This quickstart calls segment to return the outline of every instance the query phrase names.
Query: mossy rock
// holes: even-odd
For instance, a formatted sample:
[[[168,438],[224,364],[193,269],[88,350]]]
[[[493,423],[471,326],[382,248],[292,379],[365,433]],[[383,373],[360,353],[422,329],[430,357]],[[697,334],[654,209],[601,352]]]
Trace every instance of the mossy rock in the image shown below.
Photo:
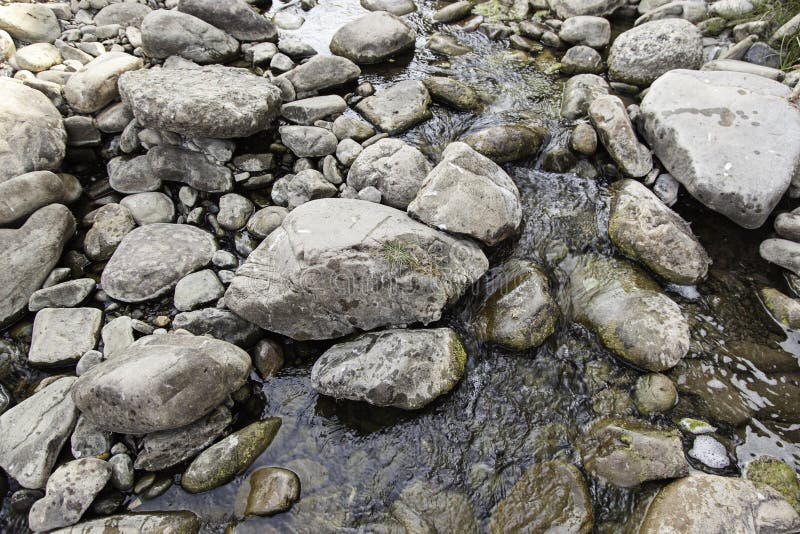
[[[762,456],[748,463],[745,468],[745,477],[754,483],[758,487],[768,486],[778,491],[797,512],[800,513],[800,484],[797,475],[789,465],[779,459],[766,456]]]

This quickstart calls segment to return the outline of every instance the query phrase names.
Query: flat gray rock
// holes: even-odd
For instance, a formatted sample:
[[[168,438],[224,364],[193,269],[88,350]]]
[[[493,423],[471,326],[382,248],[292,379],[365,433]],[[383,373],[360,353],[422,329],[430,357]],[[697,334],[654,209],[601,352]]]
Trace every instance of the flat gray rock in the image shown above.
[[[413,0],[361,0],[360,3],[363,8],[372,11],[385,11],[398,16],[409,14],[417,10],[417,7]]]
[[[196,534],[200,528],[200,520],[193,512],[183,511],[172,511],[168,512],[143,512],[119,514],[85,521],[71,527],[55,530],[51,534],[106,534],[110,531],[138,533],[153,532]]]
[[[439,319],[443,308],[457,300],[471,283],[478,279],[488,268],[486,257],[472,242],[455,238],[412,220],[405,213],[390,207],[359,200],[323,199],[309,202],[290,212],[280,227],[270,234],[239,269],[225,296],[226,306],[244,318],[268,330],[301,340],[336,338],[358,330],[416,322],[428,323]],[[347,276],[348,283],[342,283],[341,275]],[[378,283],[382,279],[393,283]]]
[[[45,497],[35,502],[29,512],[29,527],[35,531],[48,531],[56,528],[73,525],[78,522],[83,514],[89,507],[111,477],[111,466],[106,462],[96,458],[85,458],[71,461],[58,468],[48,480]]]
[[[143,59],[121,52],[108,52],[97,57],[85,65],[83,69],[71,75],[64,88],[64,94],[71,107],[79,113],[93,113],[103,108],[119,96],[117,84],[119,78],[124,72],[143,68]]]
[[[364,99],[355,106],[356,110],[368,120],[390,135],[396,135],[425,120],[429,119],[432,115],[429,109],[431,98],[424,84],[418,80],[407,80],[399,82],[392,86]]]
[[[588,109],[589,118],[607,152],[625,175],[639,178],[648,174],[653,169],[653,161],[649,149],[639,141],[624,104],[618,97],[611,95],[604,95],[594,99]]]
[[[409,215],[439,229],[458,234],[468,235],[492,246],[513,234],[521,223],[522,211],[519,192],[515,184],[502,168],[464,143],[457,142],[449,144],[443,153],[441,161],[423,181],[415,199],[408,206]]]
[[[711,259],[692,232],[688,223],[661,202],[652,192],[639,182],[627,179],[612,184],[612,195],[609,219],[609,238],[625,254],[640,261],[654,272],[668,281],[680,285],[693,285],[705,279]]]
[[[155,298],[171,290],[182,277],[207,265],[217,247],[212,235],[194,226],[163,223],[156,223],[137,228],[126,235],[103,270],[101,281],[104,291],[112,298],[125,302],[141,302]]]
[[[703,50],[702,37],[698,29],[691,23],[682,19],[666,19],[646,23],[635,27],[619,35],[612,44],[608,54],[609,75],[610,79],[635,85],[646,86],[650,84],[663,74],[673,69],[699,69],[703,62]]]
[[[334,95],[321,96],[298,100],[284,104],[281,108],[281,115],[288,120],[297,124],[304,125],[312,125],[315,121],[344,112],[347,108],[347,104],[341,96]]]
[[[0,465],[7,473],[24,487],[33,489],[44,488],[62,447],[70,435],[78,417],[78,412],[70,394],[75,378],[65,377],[55,381],[37,393],[8,410],[0,416]]]
[[[218,66],[199,68],[146,69],[124,73],[119,79],[119,90],[123,100],[128,104],[141,126],[174,132],[193,138],[229,138],[246,137],[269,127],[279,110],[281,99],[280,90],[266,79],[255,75],[244,69]]]
[[[144,154],[130,159],[125,159],[120,157],[111,159],[107,165],[109,180],[109,185],[116,191],[125,194],[132,194],[144,192],[157,191],[161,189],[162,183],[161,178],[154,174],[149,162],[148,155]]]
[[[151,433],[145,436],[141,442],[141,448],[134,464],[135,470],[158,471],[175,466],[197,455],[216,441],[223,433],[232,420],[231,412],[227,407],[221,406],[204,417],[188,425],[174,429]]]
[[[28,355],[29,362],[33,365],[62,365],[77,362],[84,353],[95,348],[99,337],[103,314],[101,310],[94,308],[45,308],[37,313],[34,321],[31,345]]]
[[[390,206],[404,210],[416,195],[423,181],[432,168],[425,156],[416,148],[399,139],[388,138],[380,140],[364,149],[352,164],[347,175],[347,184],[358,191],[371,186],[381,191],[382,202]]]
[[[29,300],[28,307],[29,311],[36,312],[45,308],[71,308],[77,306],[85,300],[94,290],[96,286],[96,282],[90,278],[83,278],[79,279],[71,280],[38,290],[32,294]]]
[[[200,419],[222,403],[228,395],[243,385],[251,369],[250,357],[245,351],[229,343],[207,337],[188,334],[164,334],[143,337],[113,357],[92,368],[78,379],[73,389],[73,399],[83,414],[99,427],[117,433],[142,434],[178,428]]]
[[[391,406],[408,410],[420,409],[438,397],[450,391],[463,375],[466,361],[466,354],[456,333],[448,328],[424,330],[390,330],[364,334],[352,341],[337,344],[326,351],[314,364],[311,374],[311,381],[314,388],[319,393],[339,399],[362,401],[378,406]]]
[[[183,329],[197,335],[209,335],[217,339],[223,340],[244,348],[248,348],[254,345],[263,335],[261,328],[245,320],[229,310],[217,308],[204,308],[204,309],[180,313],[174,317],[172,325],[175,329]]]
[[[290,126],[280,126],[279,131],[282,143],[298,157],[319,157],[334,153],[338,143],[336,136],[329,130],[314,126],[304,126],[288,125]]]
[[[118,24],[124,28],[132,26],[137,28],[141,26],[142,19],[153,10],[145,4],[130,2],[122,2],[109,4],[98,11],[94,17],[94,23],[98,26],[102,26],[114,24]]]
[[[227,0],[223,2],[215,0],[180,0],[178,4],[178,11],[192,15],[226,32],[236,39],[243,41],[275,41],[277,37],[277,32],[272,22],[259,13],[243,0]]]
[[[3,134],[4,148],[0,153],[0,182],[33,171],[58,169],[65,155],[67,136],[60,113],[47,96],[39,91],[7,77],[0,77],[0,130]],[[5,10],[10,6],[0,7]]]
[[[330,43],[330,49],[333,54],[343,56],[358,64],[370,64],[379,63],[408,50],[413,50],[416,39],[416,32],[404,21],[396,16],[384,11],[376,11],[350,22],[341,27],[333,36]]]
[[[627,3],[625,0],[549,0],[550,7],[555,11],[559,18],[565,19],[576,16],[604,16],[609,15]]]
[[[310,94],[327,89],[335,88],[357,80],[361,73],[360,68],[350,60],[344,57],[332,55],[316,55],[306,62],[299,65],[280,77],[289,80],[297,92],[303,94]]]
[[[141,26],[142,47],[146,55],[153,58],[167,58],[171,56],[179,56],[199,64],[224,63],[234,58],[240,49],[238,41],[222,30],[194,16],[178,11],[160,9],[150,12],[143,20]]]
[[[233,175],[230,169],[225,166],[217,164],[200,152],[169,145],[159,145],[149,150],[147,156],[147,164],[153,176],[160,181],[169,181],[183,183],[199,191],[214,193],[225,193],[233,190]]]
[[[5,282],[0,290],[0,325],[6,325],[25,310],[32,294],[40,288],[59,260],[64,246],[74,233],[76,223],[69,209],[60,204],[52,204],[35,211],[19,230],[0,229],[0,249],[7,251],[0,259],[0,271],[4,272]]]
[[[787,100],[790,90],[787,86],[761,77],[742,73],[680,70],[667,73],[652,85],[641,105],[644,128],[643,135],[668,172],[694,197],[709,208],[724,215],[745,228],[757,228],[763,224],[800,171],[800,111]]]

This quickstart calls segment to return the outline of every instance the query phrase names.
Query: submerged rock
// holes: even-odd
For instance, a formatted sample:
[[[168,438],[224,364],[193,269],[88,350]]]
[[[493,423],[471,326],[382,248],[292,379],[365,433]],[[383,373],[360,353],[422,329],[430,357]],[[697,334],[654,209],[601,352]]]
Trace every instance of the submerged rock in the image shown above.
[[[679,432],[660,430],[641,421],[630,419],[602,419],[595,422],[582,437],[579,447],[584,469],[604,481],[622,488],[634,488],[647,481],[684,477],[689,474],[689,467],[685,459]]]
[[[474,510],[467,496],[457,491],[445,489],[430,482],[417,480],[407,485],[400,494],[398,498],[390,507],[390,513],[396,524],[400,526],[402,532],[457,532],[461,534],[479,534],[479,524]]]
[[[593,521],[593,511],[591,499],[582,474],[575,466],[558,460],[536,464],[523,475],[493,510],[489,525],[489,532],[493,534],[505,534],[511,532],[567,532],[577,534],[588,534],[592,531]]]
[[[680,70],[667,73],[653,84],[641,104],[645,138],[671,175],[705,206],[724,215],[745,228],[755,228],[762,225],[788,188],[800,168],[800,112],[787,99],[791,90],[786,86],[759,76],[731,72],[693,71]]]
[[[378,406],[392,406],[408,410],[419,409],[452,389],[464,373],[466,354],[455,332],[447,328],[426,330],[388,330],[380,332],[363,334],[354,340],[335,345],[326,351],[316,362],[311,373],[312,385],[317,392],[336,398],[363,401]]]
[[[428,323],[439,319],[443,307],[456,301],[471,283],[478,279],[489,266],[482,252],[471,242],[454,238],[412,220],[404,213],[393,208],[365,201],[341,199],[323,199],[309,202],[290,212],[280,227],[269,235],[238,270],[225,296],[226,306],[244,318],[266,329],[297,339],[326,339],[339,337],[358,330],[416,322]]]
[[[65,155],[67,136],[61,115],[58,110],[44,94],[17,81],[6,77],[0,77],[0,129],[3,133],[3,148],[0,152],[0,182],[31,171],[46,170],[58,170]],[[7,9],[13,6],[7,6],[0,9]]]
[[[216,66],[199,68],[144,69],[125,73],[119,79],[119,90],[123,100],[127,103],[141,126],[174,132],[193,138],[231,138],[246,137],[267,128],[278,114],[281,101],[280,90],[266,79],[255,75],[244,69]]]
[[[187,225],[156,223],[137,228],[126,235],[103,270],[101,280],[103,289],[112,298],[125,302],[141,302],[155,298],[170,290],[186,275],[207,265],[217,247],[215,240],[210,234],[198,228]]]
[[[677,214],[666,206],[648,189],[640,183],[632,180],[622,180],[612,185],[612,195],[609,219],[609,238],[625,254],[640,261],[654,272],[668,281],[680,285],[696,284],[704,279],[711,261],[705,250],[693,234],[688,224]]]
[[[416,195],[423,181],[432,169],[425,157],[419,150],[399,139],[387,138],[380,140],[364,149],[358,156],[351,166],[347,176],[347,184],[358,191],[370,186],[377,188],[381,192],[383,203],[396,208],[405,210]]]
[[[744,470],[744,477],[759,487],[768,486],[781,494],[796,512],[800,513],[800,481],[794,470],[784,461],[768,456],[761,456],[747,463]]]
[[[408,206],[409,215],[441,230],[471,236],[489,245],[497,244],[515,232],[521,223],[522,212],[519,191],[514,183],[501,167],[466,144],[456,142],[450,144],[443,152],[441,161],[428,175],[422,183],[416,197]]]
[[[250,489],[244,514],[251,514],[264,516],[283,512],[289,509],[300,497],[300,480],[296,474],[290,470],[274,467],[262,467],[253,472],[248,479]]]
[[[477,91],[470,85],[462,81],[452,78],[440,76],[431,76],[424,79],[423,82],[434,100],[441,102],[455,109],[465,111],[476,111],[482,106],[481,99]]]
[[[777,534],[796,532],[800,529],[800,517],[778,493],[768,488],[758,488],[747,480],[704,474],[697,474],[671,483],[662,489],[648,507],[643,521],[636,532],[640,534],[660,534],[666,532],[679,532],[687,534],[706,534],[710,532],[749,532]]]
[[[776,319],[789,328],[796,329],[800,328],[800,301],[790,297],[773,288],[764,288],[759,291],[762,300],[767,308]]]
[[[197,493],[207,491],[227,483],[247,469],[271,443],[281,426],[281,418],[271,417],[264,420],[253,423],[225,438],[204,451],[191,463],[180,479],[183,489],[191,493]]]
[[[463,138],[463,141],[479,153],[498,163],[502,163],[522,160],[535,155],[541,146],[547,133],[542,128],[519,124],[508,124],[491,127],[471,134]]]
[[[424,84],[417,80],[402,81],[367,98],[356,104],[355,109],[371,122],[390,135],[399,134],[420,122],[429,119],[432,115],[429,109],[431,98]]]
[[[661,292],[659,286],[632,264],[621,260],[593,255],[586,255],[578,258],[571,267],[569,289],[575,319],[594,331],[605,346],[629,363],[637,367],[658,372],[675,366],[686,354],[689,348],[689,330],[687,322],[678,306]]]
[[[228,395],[244,384],[251,368],[250,357],[246,352],[231,344],[211,338],[186,334],[163,334],[143,337],[127,348],[80,376],[73,389],[72,395],[81,412],[100,428],[119,433],[141,434],[177,428],[193,422],[207,414],[222,403]]]
[[[75,232],[75,220],[68,208],[59,204],[52,204],[38,210],[32,214],[20,229],[0,229],[0,249],[7,252],[0,257],[0,272],[4,272],[4,283],[0,295],[0,325],[6,325],[20,315],[26,308],[32,294],[40,288],[58,262],[65,244]]]
[[[485,339],[512,349],[523,350],[539,346],[554,332],[558,309],[550,291],[548,278],[540,268],[529,261],[512,260],[503,265],[499,273],[496,273],[490,285],[497,288],[487,298],[478,312],[476,319],[476,328]]]
[[[333,35],[330,45],[331,52],[337,55],[343,56],[359,64],[367,64],[378,63],[398,54],[414,48],[417,33],[404,21],[400,18],[387,12],[379,11],[365,15],[344,25]]]

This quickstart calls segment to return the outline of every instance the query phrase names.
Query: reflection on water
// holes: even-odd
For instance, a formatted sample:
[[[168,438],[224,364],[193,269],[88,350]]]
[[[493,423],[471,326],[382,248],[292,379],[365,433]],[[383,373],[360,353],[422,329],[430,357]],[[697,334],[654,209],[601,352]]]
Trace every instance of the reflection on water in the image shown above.
[[[569,322],[569,306],[563,291],[567,276],[558,268],[566,256],[589,252],[615,254],[606,234],[608,178],[588,179],[575,175],[543,172],[536,160],[505,166],[519,187],[524,206],[524,225],[517,237],[489,252],[493,267],[510,257],[536,261],[548,272],[563,311],[554,334],[538,349],[513,353],[481,343],[471,331],[471,319],[479,303],[479,295],[468,295],[440,322],[459,331],[469,356],[466,375],[453,392],[419,412],[411,413],[318,397],[309,384],[310,365],[328,344],[301,344],[288,341],[287,367],[264,383],[252,375],[259,402],[251,402],[252,416],[280,416],[284,421],[275,441],[251,468],[277,466],[293,469],[302,480],[302,499],[289,512],[272,518],[255,518],[239,524],[235,532],[321,532],[350,529],[379,522],[388,507],[411,481],[423,480],[465,494],[485,527],[492,508],[532,463],[556,458],[579,463],[573,446],[585,425],[600,414],[635,412],[625,401],[639,373],[623,365],[586,330]],[[743,231],[683,196],[675,208],[688,220],[715,262],[708,281],[696,288],[665,287],[690,321],[692,340],[689,358],[671,373],[681,392],[681,401],[669,417],[655,416],[652,420],[673,425],[682,417],[706,418],[715,424],[738,458],[739,466],[757,454],[770,454],[800,468],[800,410],[797,361],[798,337],[781,329],[766,313],[755,292],[764,286],[784,287],[778,273],[757,258],[757,247],[768,231]],[[419,12],[407,17],[419,33],[415,56],[385,67],[365,68],[361,79],[382,87],[399,80],[434,74],[453,76],[473,83],[488,101],[480,117],[434,105],[433,118],[401,136],[436,161],[447,143],[482,127],[518,120],[533,121],[548,127],[548,146],[564,146],[569,126],[557,118],[563,80],[539,70],[535,62],[521,63],[502,43],[490,42],[483,34],[462,32],[454,26],[435,28],[427,21],[435,6],[422,1]],[[203,517],[206,532],[218,532],[231,523],[242,477],[219,489],[199,495],[186,494],[176,485],[158,499],[141,504],[136,510],[190,509]],[[333,32],[345,22],[365,13],[355,0],[325,0],[305,15],[305,26],[292,32],[325,54]],[[598,525],[605,522],[612,531],[630,515],[641,492],[616,489],[589,482]],[[443,59],[423,47],[433,30],[452,32],[476,51],[464,57]],[[21,391],[20,375],[14,374],[12,388]],[[24,362],[24,344],[16,357]],[[22,377],[33,382],[41,375]]]

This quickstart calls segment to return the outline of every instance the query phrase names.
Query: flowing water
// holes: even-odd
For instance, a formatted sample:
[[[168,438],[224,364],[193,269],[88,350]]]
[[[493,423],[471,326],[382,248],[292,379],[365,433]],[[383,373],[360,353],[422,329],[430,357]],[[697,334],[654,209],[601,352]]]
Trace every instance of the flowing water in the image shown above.
[[[237,524],[236,533],[285,532],[371,531],[405,486],[417,481],[465,495],[485,528],[493,507],[532,463],[557,458],[581,465],[573,446],[586,424],[603,413],[635,414],[628,396],[639,373],[621,363],[586,330],[570,321],[569,303],[563,290],[566,278],[557,266],[565,257],[591,251],[606,255],[616,254],[606,235],[607,186],[616,178],[601,159],[593,162],[603,171],[595,178],[541,171],[541,158],[504,166],[521,191],[525,223],[516,237],[488,252],[493,268],[512,256],[540,263],[548,273],[563,311],[554,334],[538,349],[517,352],[502,350],[479,341],[472,331],[472,317],[485,291],[477,286],[440,321],[458,331],[468,352],[467,373],[455,389],[421,411],[411,413],[319,397],[310,386],[310,366],[329,344],[287,342],[287,365],[275,376],[263,382],[253,373],[252,396],[236,424],[261,416],[281,416],[283,424],[275,440],[253,466],[282,466],[296,471],[302,480],[301,500],[289,512],[269,518],[254,518]],[[683,193],[675,209],[689,222],[714,261],[708,281],[696,287],[664,287],[680,306],[691,324],[692,344],[688,359],[694,366],[694,383],[678,370],[671,373],[681,389],[681,403],[667,416],[656,416],[652,421],[672,426],[683,416],[706,419],[719,427],[717,434],[738,460],[723,473],[736,473],[753,455],[770,454],[800,468],[800,419],[796,337],[771,320],[755,293],[766,285],[786,290],[781,274],[758,258],[757,249],[769,230],[747,231],[706,210]],[[504,44],[450,25],[434,29],[429,19],[437,5],[423,0],[419,12],[406,17],[419,34],[415,55],[380,68],[365,68],[360,81],[371,81],[378,90],[399,80],[445,74],[472,83],[490,102],[478,116],[433,105],[433,118],[400,136],[437,162],[443,148],[466,133],[496,124],[523,121],[547,127],[547,147],[566,145],[570,125],[558,118],[563,78],[547,72],[555,59],[546,52],[525,62]],[[190,509],[203,518],[205,532],[219,532],[236,521],[237,494],[246,475],[214,491],[191,496],[175,484],[162,496],[144,503],[130,497],[127,504],[137,511]],[[324,0],[306,15],[306,24],[292,33],[326,54],[331,35],[344,23],[365,13],[355,0]],[[619,532],[646,489],[628,491],[590,483],[597,532]],[[444,58],[424,48],[428,35],[437,30],[453,34],[476,51],[459,58]],[[4,385],[17,393],[44,375],[15,367]],[[7,332],[7,349],[23,362],[27,346]],[[744,410],[754,416],[742,424],[732,416]]]

